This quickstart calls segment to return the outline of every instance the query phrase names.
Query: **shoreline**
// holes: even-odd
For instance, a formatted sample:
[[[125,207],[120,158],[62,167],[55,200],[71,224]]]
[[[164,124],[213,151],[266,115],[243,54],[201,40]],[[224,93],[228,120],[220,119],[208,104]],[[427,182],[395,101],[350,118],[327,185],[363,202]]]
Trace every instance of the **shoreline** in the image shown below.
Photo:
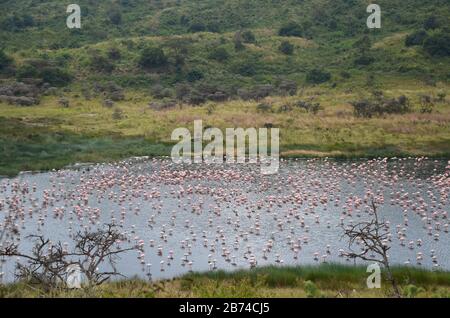
[[[280,160],[306,160],[311,159],[345,161],[359,161],[385,158],[390,159],[405,159],[424,158],[436,160],[450,160],[450,153],[446,153],[431,155],[419,155],[400,153],[396,154],[363,155],[342,154],[338,155],[329,155],[325,153],[321,156],[317,153],[313,154],[298,153],[294,154],[292,153],[288,154],[282,151],[280,155]],[[77,161],[71,162],[67,164],[57,164],[51,165],[47,169],[23,170],[13,169],[13,173],[1,173],[7,168],[0,167],[0,179],[9,178],[15,178],[22,175],[29,174],[37,174],[49,172],[53,170],[68,169],[74,169],[106,163],[111,163],[125,161],[133,159],[141,160],[142,159],[163,158],[170,159],[170,153],[165,154],[151,155],[142,155],[144,156],[134,155],[126,156],[117,158],[113,157],[106,157],[96,161],[87,161],[83,162]],[[162,146],[164,147],[169,146],[166,144],[150,144],[156,147]],[[296,151],[303,152],[300,149]],[[290,150],[291,152],[296,150]]]

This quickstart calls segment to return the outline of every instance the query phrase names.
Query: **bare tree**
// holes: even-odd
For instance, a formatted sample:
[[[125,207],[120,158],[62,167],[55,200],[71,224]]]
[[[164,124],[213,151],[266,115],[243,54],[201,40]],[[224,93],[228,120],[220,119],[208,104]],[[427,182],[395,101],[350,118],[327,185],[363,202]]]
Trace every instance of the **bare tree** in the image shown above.
[[[115,266],[120,254],[137,248],[136,246],[120,247],[119,242],[126,239],[113,225],[108,224],[102,229],[100,229],[95,232],[78,232],[74,237],[75,244],[73,250],[69,252],[66,246],[60,242],[54,244],[48,239],[38,235],[27,236],[35,242],[30,254],[26,254],[19,251],[17,244],[10,243],[6,246],[0,248],[0,256],[7,257],[15,257],[22,258],[27,261],[24,263],[17,262],[16,271],[16,278],[20,280],[25,280],[31,283],[36,283],[48,289],[58,286],[67,279],[67,269],[72,265],[78,265],[80,269],[87,279],[89,286],[99,285],[114,276],[123,276],[117,270]],[[106,267],[111,269],[101,271],[100,266]]]
[[[389,262],[388,253],[390,247],[388,244],[388,240],[389,228],[386,222],[379,221],[377,208],[374,201],[372,200],[371,207],[372,209],[371,213],[373,217],[371,220],[357,223],[357,224],[348,226],[344,228],[344,234],[349,240],[348,246],[350,251],[345,254],[348,257],[352,259],[360,259],[366,261],[370,261],[378,263],[385,267],[388,279],[392,285],[396,297],[402,297],[396,281],[392,273]],[[360,252],[354,252],[353,247],[357,240],[362,243],[362,248]]]

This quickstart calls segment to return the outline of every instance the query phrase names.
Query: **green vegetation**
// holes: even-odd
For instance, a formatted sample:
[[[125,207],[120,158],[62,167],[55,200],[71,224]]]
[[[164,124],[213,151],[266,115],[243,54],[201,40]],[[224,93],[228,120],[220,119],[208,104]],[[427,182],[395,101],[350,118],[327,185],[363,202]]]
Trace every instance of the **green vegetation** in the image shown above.
[[[128,156],[170,154],[170,131],[179,126],[190,127],[194,119],[201,118],[209,125],[224,128],[232,126],[249,127],[279,127],[281,131],[281,147],[284,156],[370,157],[422,155],[445,157],[450,155],[450,114],[448,96],[450,92],[449,20],[450,9],[443,0],[430,2],[424,1],[381,0],[377,3],[383,8],[382,29],[369,31],[365,26],[367,1],[360,0],[320,1],[226,0],[95,1],[81,0],[82,29],[65,28],[66,6],[57,0],[41,1],[32,5],[23,0],[8,0],[0,3],[0,10],[7,13],[0,18],[0,109],[2,135],[0,139],[0,174],[14,175],[21,170],[57,168],[72,162],[114,160]],[[373,96],[381,91],[383,98]]]
[[[367,274],[365,267],[330,264],[323,264],[317,266],[279,267],[273,266],[232,272],[218,271],[203,273],[191,273],[178,278],[150,283],[136,279],[106,283],[97,287],[81,290],[69,290],[62,288],[46,291],[35,285],[31,286],[24,282],[0,286],[0,297],[184,297],[256,298],[263,297],[337,297],[341,298],[352,297],[392,297],[392,292],[387,281],[382,280],[381,289],[368,289],[366,285]],[[404,297],[450,297],[450,273],[441,271],[429,271],[415,268],[397,267],[392,270],[400,285],[401,291]]]

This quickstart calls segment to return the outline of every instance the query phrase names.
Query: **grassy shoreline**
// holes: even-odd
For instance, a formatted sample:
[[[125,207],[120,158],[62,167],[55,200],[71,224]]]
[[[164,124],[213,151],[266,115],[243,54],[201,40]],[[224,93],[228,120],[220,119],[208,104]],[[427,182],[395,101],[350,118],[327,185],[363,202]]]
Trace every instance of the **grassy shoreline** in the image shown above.
[[[213,298],[222,298],[235,297],[241,298],[264,297],[308,297],[312,298],[323,297],[342,298],[365,297],[392,297],[392,291],[382,272],[382,283],[380,289],[368,289],[366,285],[368,274],[365,267],[333,264],[282,267],[274,266],[263,267],[250,270],[239,270],[231,272],[221,271],[202,273],[190,273],[173,279],[149,282],[135,278],[126,280],[110,282],[100,286],[78,290],[69,290],[62,288],[46,290],[39,286],[33,286],[23,282],[4,285],[0,285],[0,297],[74,297],[113,298],[136,297],[142,298],[165,297],[185,298],[190,297]],[[393,268],[393,273],[399,284],[404,297],[439,297],[450,298],[450,271],[433,271],[417,268],[399,266]]]

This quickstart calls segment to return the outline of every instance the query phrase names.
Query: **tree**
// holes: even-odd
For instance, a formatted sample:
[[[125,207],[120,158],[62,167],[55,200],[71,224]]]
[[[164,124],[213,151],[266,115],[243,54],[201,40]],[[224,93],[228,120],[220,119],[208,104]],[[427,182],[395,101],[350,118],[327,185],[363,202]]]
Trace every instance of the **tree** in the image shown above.
[[[139,61],[139,65],[142,67],[147,69],[163,67],[163,66],[167,65],[168,61],[168,60],[164,52],[161,48],[157,47],[146,47],[142,52]]]
[[[288,55],[292,55],[294,51],[294,45],[293,45],[288,41],[283,41],[278,48],[281,53]]]
[[[60,242],[55,244],[43,236],[33,235],[26,237],[34,241],[34,246],[30,254],[26,254],[19,251],[17,244],[11,243],[0,247],[0,256],[5,257],[19,258],[16,267],[16,276],[20,279],[25,279],[30,283],[38,284],[47,289],[55,288],[60,284],[67,281],[67,269],[72,265],[76,265],[80,268],[82,273],[86,276],[89,286],[100,285],[114,276],[123,276],[117,270],[115,266],[120,254],[129,251],[137,249],[137,246],[130,246],[122,247],[119,242],[126,241],[126,237],[119,232],[113,224],[106,224],[104,227],[94,232],[78,232],[74,237],[74,247],[72,251],[67,250],[66,246]],[[103,271],[99,269],[105,262],[111,269]]]
[[[433,56],[439,57],[443,57],[450,56],[450,34],[443,31],[431,35],[425,40],[423,44],[424,50]]]
[[[306,80],[309,83],[316,84],[320,84],[329,81],[331,78],[331,74],[328,72],[318,69],[313,69],[307,73]]]
[[[386,270],[388,278],[392,285],[396,297],[402,297],[394,276],[393,275],[390,266],[388,254],[390,247],[388,244],[389,230],[388,224],[379,220],[377,208],[373,200],[371,204],[372,211],[371,212],[372,219],[367,221],[360,222],[354,225],[344,228],[344,236],[348,238],[349,240],[348,244],[349,252],[345,253],[346,256],[352,259],[360,259],[366,261],[370,261],[378,263],[384,266]],[[358,241],[362,242],[361,251],[357,252],[353,252],[353,247],[357,240]]]

